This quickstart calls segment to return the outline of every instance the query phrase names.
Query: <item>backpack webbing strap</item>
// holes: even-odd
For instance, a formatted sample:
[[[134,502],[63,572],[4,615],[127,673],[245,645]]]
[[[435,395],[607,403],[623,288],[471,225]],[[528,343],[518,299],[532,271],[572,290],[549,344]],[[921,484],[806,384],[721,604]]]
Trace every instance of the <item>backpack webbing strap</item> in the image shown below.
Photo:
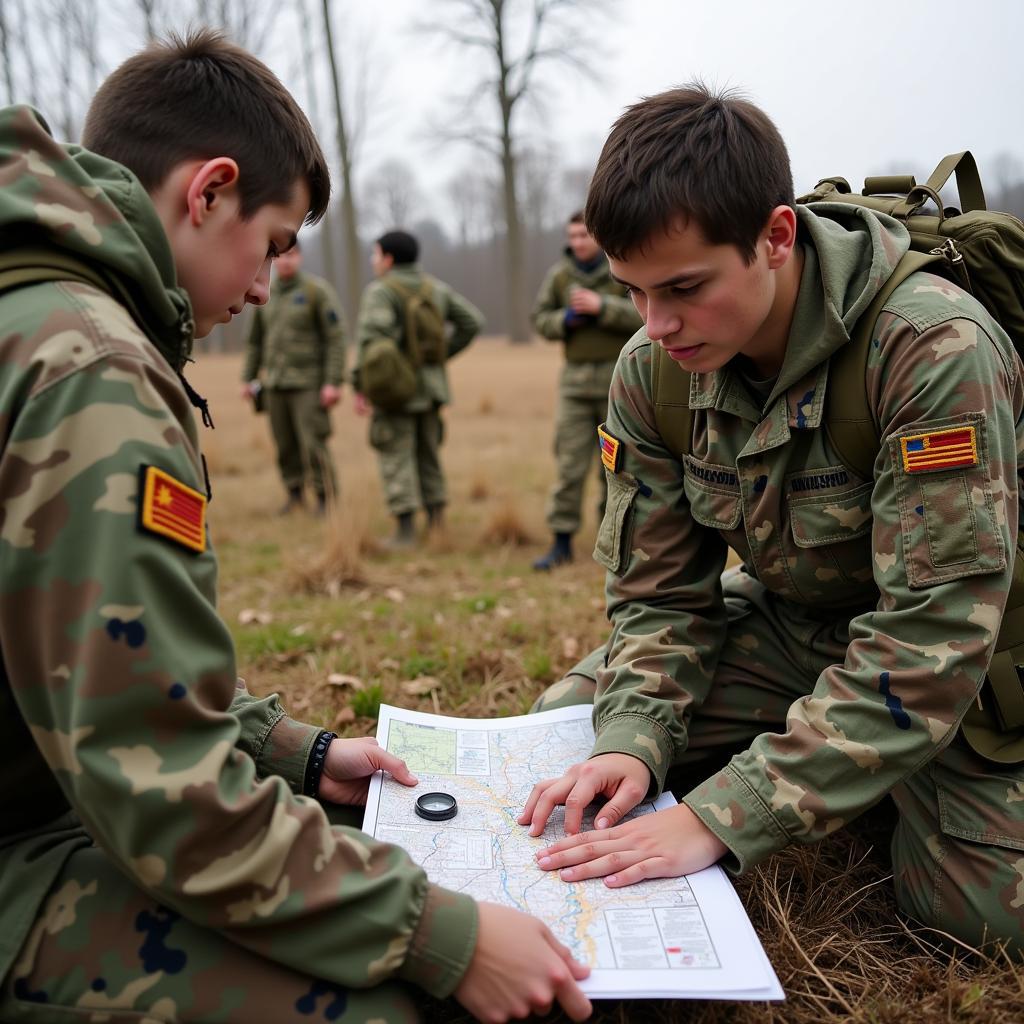
[[[101,275],[83,263],[60,253],[47,250],[14,249],[0,254],[0,293],[33,284],[58,281],[74,281],[89,284],[105,292],[111,292],[111,284]]]
[[[850,341],[831,358],[823,421],[827,436],[845,464],[866,480],[873,480],[873,466],[880,448],[880,438],[874,413],[869,406],[865,378],[868,358],[876,324],[883,308],[897,288],[913,274],[942,259],[941,256],[909,250],[902,258],[867,310],[858,320],[853,329]]]
[[[415,366],[420,367],[423,361],[417,338],[411,329],[410,304],[412,300],[418,298],[428,303],[432,302],[433,290],[429,279],[424,278],[418,291],[413,291],[396,280],[390,278],[384,282],[384,287],[392,293],[400,302],[406,319],[405,338],[409,352],[409,356]]]
[[[652,340],[652,400],[656,426],[667,447],[681,457],[690,453],[692,449],[692,434],[693,414],[689,404],[691,374],[665,353],[661,345]]]

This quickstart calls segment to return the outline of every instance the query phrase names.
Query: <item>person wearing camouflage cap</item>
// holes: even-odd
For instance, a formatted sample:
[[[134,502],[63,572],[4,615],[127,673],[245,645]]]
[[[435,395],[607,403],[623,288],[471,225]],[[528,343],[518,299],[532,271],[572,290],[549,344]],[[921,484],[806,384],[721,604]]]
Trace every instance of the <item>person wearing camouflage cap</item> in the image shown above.
[[[565,361],[560,378],[554,444],[558,477],[548,500],[547,521],[553,536],[552,548],[532,565],[535,570],[548,570],[572,560],[572,538],[579,529],[583,492],[587,475],[595,463],[600,474],[599,516],[603,516],[606,497],[604,473],[593,446],[594,430],[606,419],[608,391],[620,349],[643,323],[623,287],[611,278],[605,254],[589,233],[581,211],[572,214],[566,226],[567,244],[564,257],[549,270],[537,296],[532,319],[537,332],[548,340],[564,343]]]
[[[473,1014],[501,1021],[559,1001],[575,1020],[591,1009],[576,980],[587,974],[537,919],[433,885],[402,849],[375,841],[355,827],[371,773],[384,768],[405,785],[416,785],[403,762],[368,739],[345,740],[286,716],[276,696],[255,698],[237,678],[232,637],[216,609],[217,563],[205,525],[209,492],[192,405],[210,412],[181,374],[196,337],[267,296],[272,259],[292,245],[301,223],[322,217],[330,195],[327,165],[309,123],[274,75],[251,55],[206,31],[150,46],[108,77],[89,108],[82,147],[57,145],[40,116],[26,106],[0,110],[0,843],[0,1019],[7,1023],[113,1019],[242,1022],[416,1020],[415,986],[439,998],[454,994]]]
[[[786,146],[766,114],[745,100],[692,85],[641,101],[619,118],[603,150],[587,200],[586,221],[606,250],[614,276],[627,283],[646,325],[620,357],[600,438],[610,497],[594,555],[605,567],[611,638],[543,696],[540,707],[593,700],[597,737],[591,759],[533,791],[520,819],[536,836],[555,805],[565,803],[567,837],[539,853],[539,865],[571,881],[603,875],[610,886],[698,870],[716,861],[739,874],[787,845],[822,841],[889,794],[899,810],[892,845],[896,902],[913,919],[974,946],[997,939],[1019,953],[1024,944],[1024,765],[961,727],[980,700],[1012,580],[1018,528],[1024,421],[1022,364],[1009,337],[980,303],[945,278],[918,271],[897,286],[875,320],[864,381],[832,379],[829,366],[911,243],[897,219],[842,202],[795,206]],[[831,389],[864,386],[877,416],[883,442],[867,479],[844,461],[827,429],[826,408]],[[658,427],[654,363],[689,372],[690,451],[669,446]],[[681,805],[617,826],[623,813],[667,784],[683,795]],[[593,832],[580,834],[581,811],[597,793],[608,797]],[[743,563],[722,574],[731,547]]]
[[[303,506],[303,480],[308,478],[316,498],[316,514],[324,515],[328,499],[337,497],[337,480],[327,442],[331,432],[330,410],[341,398],[345,369],[345,336],[339,301],[332,288],[325,280],[301,270],[302,254],[298,243],[276,260],[276,273],[267,304],[255,310],[247,343],[247,354],[242,376],[244,398],[260,395],[264,399],[278,456],[278,466],[288,496],[282,510],[283,515]]]

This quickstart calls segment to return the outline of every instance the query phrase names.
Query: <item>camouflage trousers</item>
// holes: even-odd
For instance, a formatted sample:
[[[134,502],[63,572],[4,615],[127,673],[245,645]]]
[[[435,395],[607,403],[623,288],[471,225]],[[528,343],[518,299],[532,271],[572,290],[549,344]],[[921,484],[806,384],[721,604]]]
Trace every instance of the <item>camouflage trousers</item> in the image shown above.
[[[0,1020],[5,1024],[52,1024],[56,1021],[135,1021],[146,1024],[177,1021],[243,1024],[414,1022],[421,1019],[414,1000],[425,1001],[401,982],[388,982],[370,989],[351,989],[315,979],[246,950],[213,931],[199,927],[154,901],[122,874],[102,850],[89,843],[71,855],[52,888],[0,992]],[[331,808],[329,815],[335,823],[357,824],[362,815],[351,808]]]
[[[446,483],[440,461],[440,450],[444,429],[439,407],[425,411],[405,414],[374,411],[370,424],[369,439],[378,454],[383,487],[389,512],[396,516],[413,512],[420,508],[440,507],[447,503]]]
[[[976,946],[992,940],[1006,941],[1019,953],[1024,953],[1024,766],[997,765],[978,757],[960,735],[939,755],[890,791],[899,815],[892,842],[895,896],[901,909],[916,920]],[[722,577],[730,627],[708,698],[693,714],[688,730],[688,748],[669,773],[666,784],[679,798],[719,769],[763,731],[785,732],[787,711],[794,701],[811,692],[819,674],[829,665],[843,662],[848,641],[847,622],[823,622],[823,615],[777,599],[749,575],[732,569]],[[604,663],[604,647],[580,661],[566,678],[550,687],[533,706],[534,711],[594,702],[596,672]]]
[[[608,393],[615,361],[597,363],[566,363],[561,376],[555,429],[554,450],[557,466],[557,480],[550,493],[547,509],[547,523],[552,532],[574,534],[580,528],[582,500],[587,476],[596,466],[598,494],[598,521],[603,518],[606,495],[605,474],[599,458],[597,428],[607,417]]]
[[[289,492],[303,489],[304,480],[308,479],[318,497],[337,496],[337,483],[332,460],[327,444],[331,431],[329,411],[320,406],[319,389],[295,389],[269,388],[265,392],[272,433],[277,450],[278,464],[283,483]]]

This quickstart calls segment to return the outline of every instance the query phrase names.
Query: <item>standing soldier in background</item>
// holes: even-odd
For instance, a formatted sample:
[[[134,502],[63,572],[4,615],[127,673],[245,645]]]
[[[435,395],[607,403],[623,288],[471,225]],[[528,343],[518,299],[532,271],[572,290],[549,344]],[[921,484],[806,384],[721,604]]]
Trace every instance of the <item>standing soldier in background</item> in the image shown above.
[[[538,570],[549,570],[572,559],[571,537],[579,528],[583,490],[588,470],[595,461],[595,431],[607,416],[608,391],[619,350],[643,323],[623,288],[610,277],[606,256],[586,228],[581,210],[571,216],[567,225],[568,244],[563,258],[550,270],[538,294],[533,316],[534,328],[548,340],[565,342],[566,363],[561,374],[554,449],[558,465],[558,478],[549,498],[547,520],[554,537],[552,548],[532,566]],[[599,460],[600,514],[603,518],[606,489],[603,469]]]
[[[328,496],[337,497],[337,482],[327,444],[331,431],[330,410],[340,399],[345,366],[345,337],[338,299],[328,282],[302,271],[299,244],[276,259],[277,276],[266,307],[256,308],[248,341],[248,352],[243,374],[243,396],[264,398],[262,405],[269,413],[281,476],[288,495],[280,513],[287,514],[303,506],[303,483],[307,475],[317,498],[317,515],[324,515]],[[261,367],[266,377],[259,381]]]
[[[355,388],[373,407],[368,439],[378,453],[387,506],[397,523],[392,547],[410,547],[415,543],[414,514],[423,506],[430,528],[440,526],[447,499],[446,483],[438,454],[444,431],[439,409],[451,400],[445,361],[464,349],[480,331],[484,321],[480,311],[446,284],[422,272],[418,264],[419,246],[417,239],[406,231],[389,231],[374,243],[371,262],[376,279],[363,293],[358,318],[358,361]],[[366,405],[359,399],[361,412]]]

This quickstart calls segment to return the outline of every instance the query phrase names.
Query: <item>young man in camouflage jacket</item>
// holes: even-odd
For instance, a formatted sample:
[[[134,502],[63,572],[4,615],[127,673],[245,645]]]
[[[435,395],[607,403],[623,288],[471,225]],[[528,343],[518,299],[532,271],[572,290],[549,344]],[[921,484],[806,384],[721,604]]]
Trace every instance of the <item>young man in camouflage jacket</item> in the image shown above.
[[[109,1019],[242,1022],[412,1020],[418,1016],[410,983],[440,997],[452,993],[475,1014],[501,1021],[560,1001],[577,1020],[590,1010],[574,979],[586,974],[536,919],[434,886],[403,851],[331,820],[356,820],[370,774],[381,767],[414,786],[406,766],[370,739],[344,740],[285,716],[275,696],[254,699],[236,677],[232,639],[215,606],[216,563],[205,525],[207,489],[192,404],[204,405],[180,375],[194,340],[250,303],[266,302],[272,258],[290,247],[301,224],[324,214],[330,189],[326,162],[305,116],[264,64],[212,33],[150,47],[128,61],[101,86],[85,122],[85,148],[55,144],[41,118],[25,106],[0,111],[0,764],[0,1017],[4,1022]]]
[[[586,228],[582,211],[572,214],[566,226],[567,244],[564,257],[550,269],[539,291],[533,311],[533,325],[544,338],[564,344],[565,362],[560,378],[554,444],[558,475],[548,500],[547,521],[554,539],[548,552],[532,564],[535,570],[549,570],[572,559],[572,538],[579,528],[583,494],[586,477],[595,463],[600,473],[599,516],[603,516],[606,498],[605,476],[593,444],[594,430],[606,419],[608,394],[615,363],[623,346],[642,324],[622,285],[611,278],[605,254]]]
[[[609,255],[613,275],[628,286],[647,327],[622,351],[602,439],[610,499],[594,555],[606,566],[611,639],[547,694],[541,706],[593,700],[597,740],[590,760],[535,788],[520,820],[536,835],[555,805],[565,803],[568,838],[539,853],[539,864],[571,880],[602,875],[613,886],[700,869],[720,859],[730,872],[740,873],[791,843],[817,843],[889,794],[900,811],[892,841],[897,903],[910,916],[972,944],[999,939],[1020,950],[1024,933],[1024,766],[973,749],[960,725],[981,692],[1010,586],[1018,534],[1020,452],[1024,451],[1022,365],[1008,336],[977,301],[944,278],[917,272],[896,288],[875,324],[865,380],[833,380],[830,362],[910,244],[900,222],[845,203],[795,207],[787,151],[772,122],[754,105],[693,86],[644,100],[621,116],[604,147],[588,198],[586,221]],[[826,394],[834,387],[865,388],[883,439],[869,480],[844,463],[824,427]],[[669,448],[655,425],[651,349],[656,345],[691,375],[692,447],[686,453]],[[670,769],[680,806],[617,826],[622,814],[664,786]],[[592,832],[579,834],[582,809],[598,794],[608,797]],[[722,575],[730,547],[743,565]]]
[[[247,353],[243,371],[243,396],[250,399],[254,393],[263,396],[278,457],[278,468],[288,496],[281,511],[284,515],[303,506],[303,481],[308,480],[316,498],[315,514],[324,515],[328,498],[337,498],[337,479],[327,442],[331,432],[330,409],[341,400],[345,369],[345,335],[339,300],[329,282],[302,270],[302,252],[298,243],[279,257],[267,305],[255,310],[247,343]]]

